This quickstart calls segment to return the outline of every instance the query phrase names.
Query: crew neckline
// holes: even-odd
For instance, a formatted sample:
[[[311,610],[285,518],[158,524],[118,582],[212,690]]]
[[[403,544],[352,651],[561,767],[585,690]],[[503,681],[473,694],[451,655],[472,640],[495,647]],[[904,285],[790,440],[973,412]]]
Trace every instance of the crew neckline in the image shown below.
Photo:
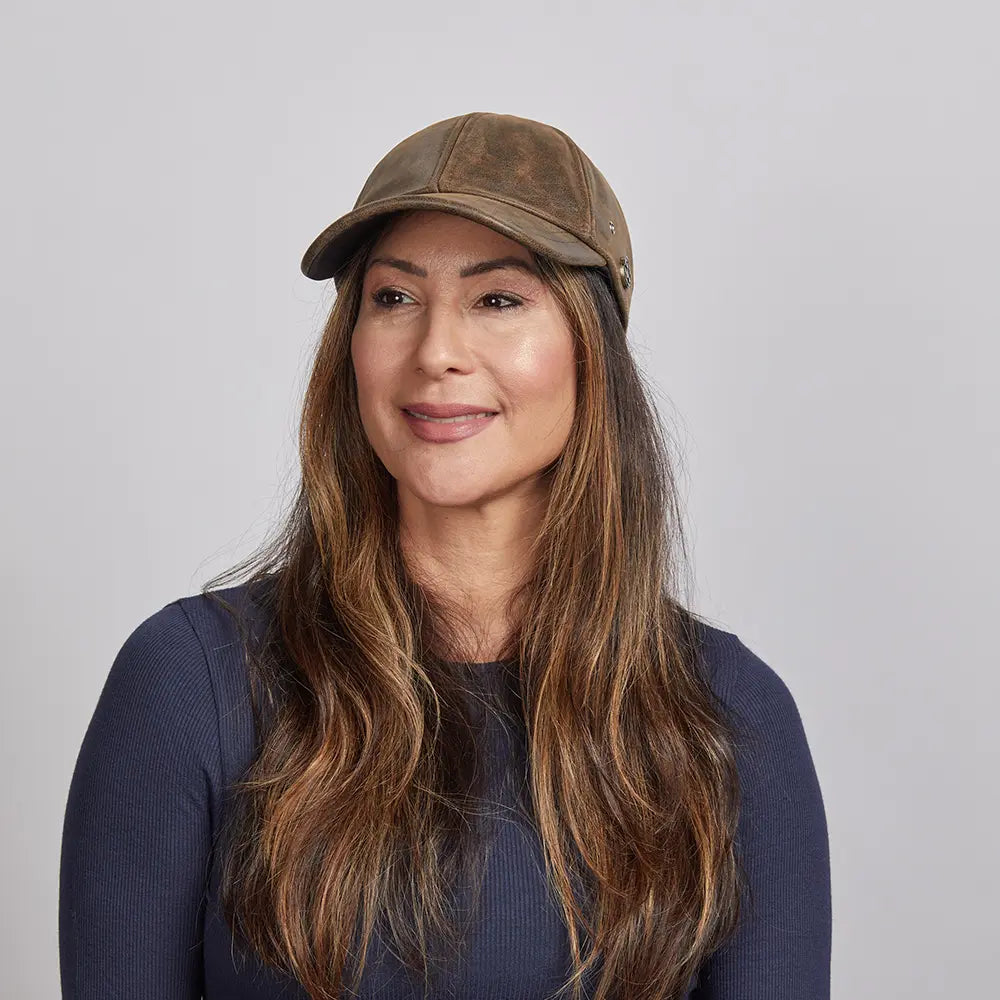
[[[481,662],[455,661],[443,661],[447,666],[466,666],[471,668],[480,669],[496,666],[510,665],[516,662],[512,659],[497,660]]]

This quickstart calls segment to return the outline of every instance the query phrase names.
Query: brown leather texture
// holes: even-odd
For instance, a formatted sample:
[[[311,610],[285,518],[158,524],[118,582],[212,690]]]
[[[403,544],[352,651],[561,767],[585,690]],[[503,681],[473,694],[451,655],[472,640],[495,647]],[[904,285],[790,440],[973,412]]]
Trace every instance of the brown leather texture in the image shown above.
[[[533,250],[568,264],[603,266],[608,271],[626,327],[634,282],[634,266],[629,232],[621,205],[603,174],[571,138],[555,126],[517,116],[487,112],[474,112],[436,122],[408,136],[387,152],[370,173],[352,209],[329,225],[314,239],[301,260],[301,271],[316,281],[335,277],[364,236],[385,214],[406,209],[432,209],[452,212],[493,228]]]

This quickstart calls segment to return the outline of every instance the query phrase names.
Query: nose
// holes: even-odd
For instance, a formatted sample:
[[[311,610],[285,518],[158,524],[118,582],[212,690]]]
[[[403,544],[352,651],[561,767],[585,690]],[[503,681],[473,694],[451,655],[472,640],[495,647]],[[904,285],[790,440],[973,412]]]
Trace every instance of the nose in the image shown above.
[[[414,353],[416,365],[426,374],[433,375],[452,369],[467,370],[473,363],[469,330],[458,310],[443,303],[436,303],[427,309],[419,321],[420,326],[415,344]]]

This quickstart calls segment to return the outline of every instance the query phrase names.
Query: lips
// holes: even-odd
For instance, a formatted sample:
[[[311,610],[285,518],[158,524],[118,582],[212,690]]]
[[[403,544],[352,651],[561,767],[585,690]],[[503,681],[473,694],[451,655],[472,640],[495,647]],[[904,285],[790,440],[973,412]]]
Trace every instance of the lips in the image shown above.
[[[403,405],[401,409],[426,416],[444,418],[461,416],[473,414],[488,413],[494,414],[498,412],[488,406],[475,404],[452,403],[411,402]]]
[[[480,411],[449,417],[435,417],[412,414],[405,408],[401,408],[401,416],[416,437],[426,442],[440,444],[460,442],[480,433],[493,424],[499,414],[494,412],[484,416],[488,411]],[[467,406],[459,407],[468,410]]]

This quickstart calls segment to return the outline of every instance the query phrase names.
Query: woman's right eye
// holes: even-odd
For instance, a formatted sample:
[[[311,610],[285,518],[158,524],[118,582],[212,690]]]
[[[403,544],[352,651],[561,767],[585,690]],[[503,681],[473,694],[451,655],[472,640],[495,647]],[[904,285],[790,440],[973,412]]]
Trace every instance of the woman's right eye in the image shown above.
[[[371,299],[377,307],[384,309],[390,309],[401,303],[395,302],[387,302],[381,296],[401,296],[406,297],[406,293],[394,288],[382,288],[377,290],[371,295]]]

